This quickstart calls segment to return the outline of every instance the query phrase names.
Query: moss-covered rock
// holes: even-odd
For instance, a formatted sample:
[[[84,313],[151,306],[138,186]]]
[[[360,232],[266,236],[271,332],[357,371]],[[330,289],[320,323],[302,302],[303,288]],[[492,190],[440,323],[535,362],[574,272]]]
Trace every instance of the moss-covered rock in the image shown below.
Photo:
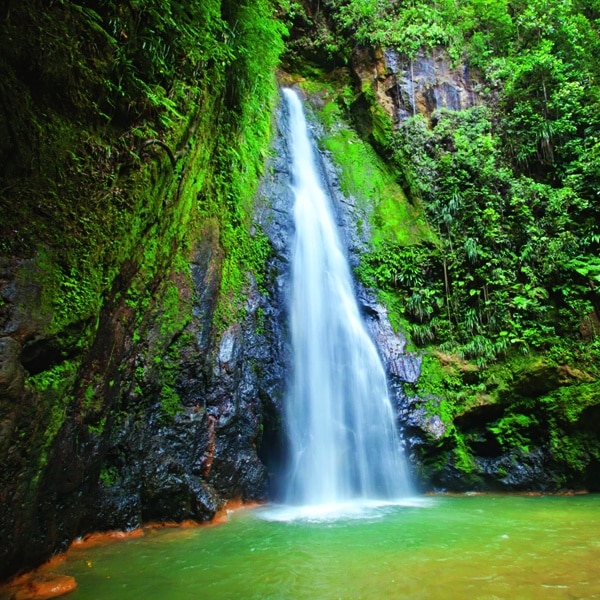
[[[568,488],[598,490],[599,445],[595,431],[598,424],[600,393],[598,381],[591,375],[568,365],[557,365],[543,356],[524,358],[516,356],[513,360],[489,370],[482,370],[458,358],[454,359],[436,352],[423,362],[422,375],[416,388],[410,391],[418,395],[414,401],[419,408],[421,417],[411,423],[415,458],[421,465],[419,473],[429,485],[445,489],[557,490]],[[437,418],[445,425],[432,431],[428,423]]]
[[[282,45],[282,27],[273,18],[273,5],[266,0],[251,4],[213,0],[188,7],[175,0],[143,4],[56,2],[42,9],[35,0],[4,5],[0,25],[0,154],[4,166],[0,184],[1,235],[0,314],[0,487],[2,543],[0,577],[40,561],[92,528],[135,527],[144,519],[208,519],[230,497],[259,498],[265,495],[265,472],[258,459],[261,399],[250,399],[241,419],[237,404],[225,427],[210,411],[227,412],[228,392],[210,395],[210,368],[222,331],[248,313],[249,269],[259,281],[269,248],[252,225],[252,203],[270,137],[272,106],[276,99],[274,72]],[[210,477],[200,463],[215,447]],[[221,447],[224,439],[239,440],[236,446]],[[247,471],[231,467],[243,461]]]

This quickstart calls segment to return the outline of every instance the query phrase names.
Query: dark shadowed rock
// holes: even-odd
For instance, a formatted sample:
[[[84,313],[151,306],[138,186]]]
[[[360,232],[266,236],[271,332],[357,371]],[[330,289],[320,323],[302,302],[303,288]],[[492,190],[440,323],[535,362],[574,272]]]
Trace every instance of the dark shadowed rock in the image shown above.
[[[11,337],[0,337],[0,397],[15,401],[20,397],[24,390],[25,371],[22,366],[20,358],[21,352],[21,346],[18,341]]]
[[[363,85],[368,85],[373,89],[378,103],[396,123],[418,114],[431,118],[435,111],[444,108],[457,111],[472,107],[479,102],[474,81],[467,65],[461,64],[454,66],[443,49],[434,49],[429,52],[420,51],[415,59],[409,60],[391,48],[383,51],[363,47],[355,49],[351,62],[353,70]]]

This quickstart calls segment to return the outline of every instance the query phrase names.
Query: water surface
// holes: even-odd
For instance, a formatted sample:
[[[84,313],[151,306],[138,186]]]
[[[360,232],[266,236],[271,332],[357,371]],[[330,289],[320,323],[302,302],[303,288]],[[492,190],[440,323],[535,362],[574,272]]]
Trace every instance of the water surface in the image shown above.
[[[228,523],[209,527],[149,530],[141,537],[94,547],[76,547],[69,551],[66,561],[53,570],[76,577],[79,587],[69,598],[73,600],[198,599],[356,599],[417,598],[432,599],[465,598],[600,598],[600,496],[508,496],[478,495],[453,497],[445,496],[417,498],[395,506],[372,506],[349,513],[347,517],[320,517],[317,513],[287,521],[286,509],[269,506],[232,513]]]

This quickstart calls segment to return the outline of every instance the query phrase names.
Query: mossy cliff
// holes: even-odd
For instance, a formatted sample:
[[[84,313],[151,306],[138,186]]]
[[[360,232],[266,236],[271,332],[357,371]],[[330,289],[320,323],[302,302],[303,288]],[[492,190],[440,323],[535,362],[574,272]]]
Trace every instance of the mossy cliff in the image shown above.
[[[3,2],[0,17],[0,160],[3,166],[0,187],[1,224],[0,295],[0,529],[2,536],[0,577],[40,561],[90,529],[139,526],[142,520],[207,519],[230,497],[264,498],[265,472],[256,455],[263,411],[257,399],[252,406],[222,405],[235,401],[236,377],[213,368],[221,335],[246,317],[247,294],[261,282],[261,267],[269,250],[262,236],[251,229],[251,203],[270,138],[272,108],[276,98],[274,74],[285,30],[274,19],[272,2],[202,2],[190,7],[184,2],[27,2]]]

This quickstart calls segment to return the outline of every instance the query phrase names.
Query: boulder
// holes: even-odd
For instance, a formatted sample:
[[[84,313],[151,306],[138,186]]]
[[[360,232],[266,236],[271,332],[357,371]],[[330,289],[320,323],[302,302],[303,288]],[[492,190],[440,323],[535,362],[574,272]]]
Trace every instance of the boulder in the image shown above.
[[[44,573],[33,573],[19,579],[13,584],[7,587],[11,600],[47,600],[65,595],[75,590],[77,585],[74,577],[60,574]]]

